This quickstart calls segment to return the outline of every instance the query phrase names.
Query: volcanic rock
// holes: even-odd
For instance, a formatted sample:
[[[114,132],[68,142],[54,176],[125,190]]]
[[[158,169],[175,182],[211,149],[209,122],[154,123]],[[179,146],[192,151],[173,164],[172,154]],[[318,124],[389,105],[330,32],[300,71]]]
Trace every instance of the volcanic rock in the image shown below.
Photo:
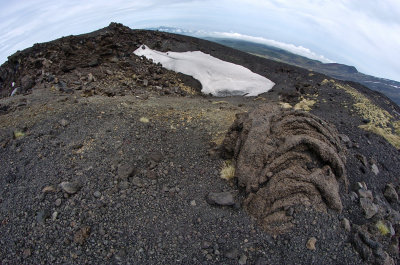
[[[60,188],[61,186],[62,190],[69,194],[74,194],[78,192],[81,189],[82,185],[80,182],[76,181],[74,182],[64,182],[60,183]]]
[[[391,183],[390,183],[385,186],[384,195],[386,199],[390,202],[398,202],[399,198],[399,197],[393,184]]]
[[[235,204],[234,198],[231,192],[210,192],[207,196],[207,202],[212,205],[229,206],[231,206]]]
[[[225,138],[222,151],[225,156],[236,158],[236,175],[239,186],[244,188],[248,194],[244,204],[249,213],[257,218],[266,231],[277,233],[285,231],[292,227],[292,217],[286,215],[285,208],[300,204],[311,206],[318,210],[323,211],[330,208],[340,212],[343,207],[339,194],[339,179],[347,187],[347,178],[344,164],[346,160],[339,136],[335,128],[312,114],[300,111],[284,110],[278,106],[270,105],[262,105],[249,114],[242,114],[238,116]],[[303,167],[309,163],[317,165],[317,167]]]

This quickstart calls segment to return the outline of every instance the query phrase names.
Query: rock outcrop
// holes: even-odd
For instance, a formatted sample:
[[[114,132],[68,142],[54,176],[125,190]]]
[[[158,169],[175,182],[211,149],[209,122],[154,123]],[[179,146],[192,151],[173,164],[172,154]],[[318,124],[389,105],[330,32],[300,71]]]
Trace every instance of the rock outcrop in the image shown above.
[[[291,220],[294,218],[286,212],[292,212],[291,208],[299,204],[312,207],[321,211],[331,208],[340,212],[343,208],[339,193],[339,179],[348,187],[345,166],[345,155],[338,133],[335,128],[319,118],[306,112],[291,110],[284,110],[275,105],[263,105],[250,113],[239,114],[223,142],[222,153],[228,158],[234,158],[236,162],[236,175],[239,186],[245,188],[247,196],[244,203],[245,207],[250,214],[257,218],[265,230],[274,234],[286,231],[292,226]]]

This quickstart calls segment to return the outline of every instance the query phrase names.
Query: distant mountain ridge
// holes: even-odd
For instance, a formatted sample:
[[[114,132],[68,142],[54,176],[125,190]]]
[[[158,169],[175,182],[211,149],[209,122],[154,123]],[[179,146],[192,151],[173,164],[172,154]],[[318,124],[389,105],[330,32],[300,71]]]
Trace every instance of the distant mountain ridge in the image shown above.
[[[293,65],[304,68],[330,76],[342,80],[358,82],[373,90],[383,93],[400,106],[400,82],[368,75],[358,72],[356,67],[338,63],[325,63],[292,53],[283,49],[264,44],[247,41],[228,38],[208,37],[201,36],[202,34],[206,35],[206,32],[188,30],[170,27],[150,28],[153,30],[180,34],[194,36],[208,40],[258,56]]]

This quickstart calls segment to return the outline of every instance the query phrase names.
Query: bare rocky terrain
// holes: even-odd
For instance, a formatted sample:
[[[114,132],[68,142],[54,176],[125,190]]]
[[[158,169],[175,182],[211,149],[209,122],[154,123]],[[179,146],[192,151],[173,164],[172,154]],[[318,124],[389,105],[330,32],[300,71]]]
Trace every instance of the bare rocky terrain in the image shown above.
[[[51,42],[39,44],[11,56],[0,68],[0,264],[399,264],[400,209],[398,194],[400,186],[400,108],[385,96],[356,83],[338,81],[307,70],[257,57],[208,41],[166,33],[130,29],[114,22],[108,27],[89,34],[65,37]],[[142,44],[161,51],[178,51],[199,50],[224,60],[242,65],[272,80],[276,85],[271,91],[256,97],[229,97],[219,98],[201,94],[201,84],[191,77],[170,71],[131,53]]]

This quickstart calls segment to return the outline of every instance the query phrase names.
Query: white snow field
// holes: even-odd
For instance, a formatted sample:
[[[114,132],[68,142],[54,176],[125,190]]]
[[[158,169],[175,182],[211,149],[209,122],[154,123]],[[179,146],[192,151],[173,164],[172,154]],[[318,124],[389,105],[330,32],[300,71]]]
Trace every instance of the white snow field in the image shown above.
[[[154,63],[161,63],[165,68],[191,76],[200,81],[202,85],[202,91],[205,95],[210,93],[215,96],[241,95],[252,96],[256,96],[269,90],[275,85],[272,81],[262,76],[257,74],[242,66],[227,62],[200,51],[178,52],[168,52],[164,53],[151,49],[145,45],[143,45],[133,52],[138,56],[144,56],[149,59],[152,59]]]

